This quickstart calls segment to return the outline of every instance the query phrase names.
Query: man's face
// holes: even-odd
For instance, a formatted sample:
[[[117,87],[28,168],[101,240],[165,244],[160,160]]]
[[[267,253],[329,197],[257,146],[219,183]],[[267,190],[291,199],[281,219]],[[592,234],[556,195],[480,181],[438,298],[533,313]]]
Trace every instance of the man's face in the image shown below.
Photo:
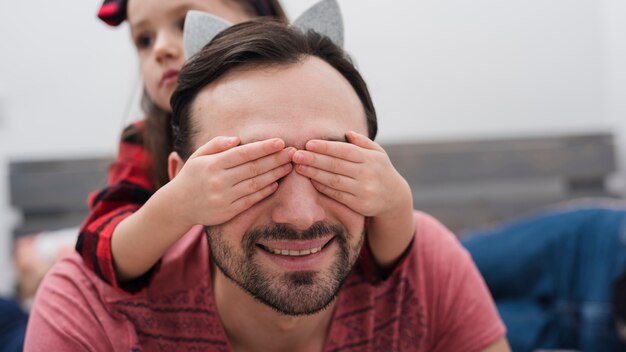
[[[224,274],[260,301],[287,315],[312,314],[326,307],[333,299],[358,257],[364,238],[364,217],[318,192],[309,179],[293,171],[281,180],[275,193],[223,225],[206,228],[213,261]],[[217,136],[239,136],[243,144],[275,137],[283,138],[287,146],[303,149],[306,142],[312,139],[344,140],[345,131],[352,130],[367,136],[366,121],[362,105],[353,89],[344,77],[329,65],[318,58],[310,57],[299,63],[286,66],[244,69],[231,72],[201,91],[192,106],[192,119],[197,133],[192,142],[195,148]]]

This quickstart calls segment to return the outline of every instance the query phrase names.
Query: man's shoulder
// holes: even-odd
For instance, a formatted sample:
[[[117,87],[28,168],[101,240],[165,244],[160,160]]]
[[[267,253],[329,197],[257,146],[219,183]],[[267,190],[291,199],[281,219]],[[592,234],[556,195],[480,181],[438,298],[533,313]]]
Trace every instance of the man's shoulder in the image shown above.
[[[412,280],[418,276],[423,276],[423,271],[433,270],[433,263],[445,260],[451,256],[455,257],[467,255],[466,251],[462,247],[454,234],[435,218],[429,214],[419,211],[414,211],[415,225],[415,231],[413,239],[396,264],[391,268],[384,269],[377,266],[374,261],[369,248],[365,245],[362,251],[358,269],[355,273],[358,276],[363,276],[363,280],[370,281],[385,280],[393,276],[401,276]]]
[[[456,242],[456,236],[443,224],[439,220],[427,213],[420,211],[414,211],[414,214],[416,226],[416,237],[423,243],[429,244],[442,242],[448,244]]]
[[[461,245],[457,237],[443,224],[432,215],[419,211],[415,211],[415,221],[416,227],[414,240],[412,244],[412,248],[414,264],[426,265],[429,266],[440,261],[467,255],[466,251]]]
[[[162,259],[157,271],[145,291],[139,294],[132,294],[116,288],[103,281],[85,263],[79,253],[73,252],[66,256],[55,264],[43,280],[40,288],[44,294],[62,291],[73,294],[79,294],[87,298],[96,298],[106,304],[118,301],[138,298],[140,296],[149,296],[154,298],[173,290],[177,291],[184,290],[191,287],[195,287],[200,279],[205,278],[208,272],[208,248],[201,226],[195,226],[166,252]]]
[[[434,318],[442,312],[437,297],[444,292],[449,281],[444,264],[457,249],[462,252],[453,234],[435,218],[425,213],[415,211],[416,235],[405,254],[389,275],[382,277],[374,275],[376,266],[371,264],[369,253],[366,249],[361,258],[360,266],[346,281],[339,296],[333,323],[336,328],[332,329],[329,346],[339,349],[357,343],[366,345],[370,350],[402,350],[421,351],[429,349],[429,341],[441,324]],[[368,320],[372,324],[362,324]],[[440,324],[433,327],[433,323]]]
[[[26,341],[26,350],[38,350],[42,346],[53,345],[68,349],[75,348],[111,348],[113,341],[112,336],[118,335],[120,342],[125,341],[123,332],[125,327],[117,322],[115,316],[110,313],[103,295],[106,291],[106,283],[102,282],[83,262],[79,254],[74,252],[65,257],[55,264],[45,277],[38,290],[29,320]]]
[[[59,260],[50,270],[42,282],[40,290],[57,289],[76,289],[81,290],[86,287],[90,286],[91,281],[90,277],[92,273],[87,267],[81,257],[77,252],[71,252],[66,256]]]
[[[61,350],[127,350],[138,343],[138,332],[151,331],[157,340],[165,327],[178,327],[181,320],[194,320],[200,315],[215,326],[217,313],[213,311],[205,296],[210,295],[210,287],[207,283],[208,249],[200,227],[196,227],[168,250],[148,287],[136,294],[128,293],[107,284],[88,268],[79,254],[74,252],[56,263],[43,280],[36,297],[30,317],[27,340],[30,350],[37,350],[46,345],[62,346]],[[175,329],[171,336],[177,336],[181,331]]]
[[[108,301],[107,297],[111,297],[116,295],[116,290],[98,278],[96,274],[87,267],[82,258],[77,252],[72,252],[57,262],[51,269],[45,277],[41,284],[36,297],[36,303],[51,302],[59,301],[59,304],[70,303],[75,306],[78,304],[88,304],[93,305],[99,301],[103,304]],[[71,302],[63,302],[67,300]]]

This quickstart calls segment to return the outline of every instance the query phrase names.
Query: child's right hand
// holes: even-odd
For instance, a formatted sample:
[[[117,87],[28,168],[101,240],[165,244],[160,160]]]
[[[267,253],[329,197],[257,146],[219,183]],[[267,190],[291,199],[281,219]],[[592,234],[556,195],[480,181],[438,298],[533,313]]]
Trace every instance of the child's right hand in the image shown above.
[[[213,225],[224,223],[273,193],[278,187],[277,181],[291,172],[292,168],[291,159],[296,150],[292,147],[285,148],[284,140],[277,138],[241,145],[239,137],[226,137],[220,136],[214,138],[196,150],[187,160],[180,171],[166,187],[171,188],[174,199],[172,206],[180,219],[190,226],[198,224]]]

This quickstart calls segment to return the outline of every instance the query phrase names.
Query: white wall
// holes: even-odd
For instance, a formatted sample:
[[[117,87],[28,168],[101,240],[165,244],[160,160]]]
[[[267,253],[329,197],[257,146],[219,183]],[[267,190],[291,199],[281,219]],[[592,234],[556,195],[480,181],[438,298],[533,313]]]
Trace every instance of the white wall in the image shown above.
[[[381,142],[421,139],[475,138],[580,131],[613,130],[622,146],[626,129],[626,3],[622,0],[473,0],[396,0],[392,1],[340,0],[346,27],[346,48],[353,55],[370,86],[379,115]],[[64,5],[44,0],[0,1],[0,179],[6,181],[6,161],[15,158],[47,158],[113,153],[120,128],[134,107],[130,105],[137,83],[136,64],[126,28],[112,30],[94,19],[100,0],[76,0]],[[0,184],[0,267],[8,268],[8,240],[14,217],[8,208],[7,184],[2,180]],[[313,0],[285,0],[287,11],[292,17],[303,11]],[[0,294],[10,290],[11,271],[0,270]]]
[[[117,139],[125,117],[132,90],[138,75],[129,35],[125,29],[112,30],[94,20],[99,0],[81,1],[75,0],[61,5],[56,2],[39,0],[27,1],[0,1],[0,269],[0,294],[10,292],[12,279],[9,260],[10,236],[15,217],[8,207],[7,162],[11,159],[66,157],[110,153],[114,153]]]

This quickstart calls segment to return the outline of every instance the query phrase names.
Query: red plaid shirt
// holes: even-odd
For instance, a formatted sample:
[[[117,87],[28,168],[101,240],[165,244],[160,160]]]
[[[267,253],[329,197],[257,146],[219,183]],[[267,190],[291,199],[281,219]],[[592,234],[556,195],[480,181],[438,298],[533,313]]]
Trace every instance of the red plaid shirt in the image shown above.
[[[128,292],[136,292],[146,287],[153,271],[151,270],[140,278],[121,284],[116,280],[111,251],[111,237],[117,224],[140,208],[152,195],[155,191],[150,175],[151,158],[143,144],[144,121],[140,121],[126,128],[121,140],[117,157],[109,170],[107,187],[90,195],[88,201],[91,210],[86,220],[81,227],[76,247],[88,267],[96,273],[100,278],[114,287],[120,288]]]

